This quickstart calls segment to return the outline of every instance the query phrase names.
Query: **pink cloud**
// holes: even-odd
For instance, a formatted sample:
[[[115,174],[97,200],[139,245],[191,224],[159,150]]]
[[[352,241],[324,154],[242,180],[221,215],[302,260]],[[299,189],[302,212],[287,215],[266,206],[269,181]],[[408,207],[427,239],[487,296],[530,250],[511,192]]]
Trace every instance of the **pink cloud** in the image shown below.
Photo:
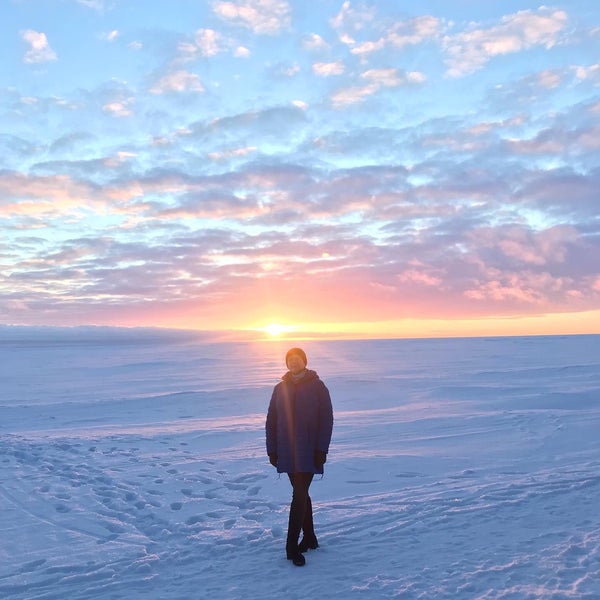
[[[453,35],[447,35],[444,39],[444,46],[447,56],[448,74],[453,77],[460,77],[480,69],[494,57],[523,51],[536,46],[550,48],[558,43],[560,34],[564,31],[568,21],[566,12],[559,10],[550,10],[542,6],[537,12],[525,10],[503,17],[500,24],[487,28],[473,28],[469,31]]]

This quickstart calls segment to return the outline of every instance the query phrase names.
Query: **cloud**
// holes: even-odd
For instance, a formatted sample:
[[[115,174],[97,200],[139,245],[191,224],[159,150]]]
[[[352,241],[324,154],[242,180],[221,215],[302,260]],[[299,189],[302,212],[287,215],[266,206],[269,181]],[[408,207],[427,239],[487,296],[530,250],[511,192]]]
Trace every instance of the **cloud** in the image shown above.
[[[223,40],[221,34],[215,30],[211,29],[198,29],[193,36],[193,42],[181,42],[178,47],[181,59],[186,60],[193,60],[199,57],[208,58],[216,55],[224,51]]]
[[[540,130],[533,136],[529,138],[515,138],[506,140],[506,144],[514,154],[547,155],[555,157],[564,157],[568,154],[575,156],[586,152],[600,149],[600,123],[592,121],[583,124],[571,123],[557,123]]]
[[[198,75],[184,70],[177,70],[162,77],[149,89],[150,93],[158,95],[174,92],[180,93],[185,92],[201,93],[205,91]]]
[[[118,38],[120,34],[118,30],[113,30],[109,32],[105,34],[104,34],[103,38],[107,40],[109,42],[113,42]]]
[[[66,175],[40,176],[32,176],[10,171],[0,171],[0,215],[7,217],[32,217],[36,219],[44,219],[52,217],[76,214],[84,204],[104,210],[106,203],[103,199],[95,199],[95,191],[93,186],[74,180]]]
[[[261,110],[245,112],[235,115],[217,118],[209,121],[202,121],[192,124],[187,135],[198,142],[209,141],[212,150],[217,140],[237,139],[240,143],[238,147],[253,146],[259,141],[263,144],[272,144],[278,141],[288,148],[288,140],[290,136],[296,136],[306,122],[307,118],[304,110],[296,105],[291,106],[267,108]]]
[[[310,34],[305,37],[302,42],[303,48],[309,51],[314,51],[325,50],[329,48],[329,46],[321,36],[317,34]]]
[[[460,77],[479,70],[495,57],[523,51],[538,46],[548,49],[556,45],[565,29],[568,21],[566,12],[559,10],[551,10],[542,6],[537,12],[527,10],[503,17],[500,24],[486,29],[473,26],[468,31],[454,35],[447,35],[443,41],[449,77]]]
[[[350,47],[350,53],[365,59],[371,55],[386,50],[398,50],[410,45],[418,45],[432,40],[439,41],[444,27],[443,21],[437,17],[426,15],[410,19],[402,19],[395,21],[390,25],[389,21],[378,19],[374,8],[363,5],[356,9],[352,8],[349,2],[345,2],[340,12],[331,22],[332,26],[338,33],[340,41]]]
[[[353,38],[348,39],[349,45],[352,45],[351,53],[358,55],[365,55],[370,54],[374,52],[382,50],[385,46],[385,40],[382,38],[376,41],[368,41],[357,44]]]
[[[128,117],[132,116],[133,114],[131,107],[135,102],[135,98],[129,98],[124,100],[117,100],[105,103],[102,107],[102,110],[106,113],[119,118]]]
[[[269,72],[271,76],[277,79],[285,78],[286,79],[295,77],[297,75],[301,72],[301,68],[299,64],[294,62],[295,63],[278,63],[274,64],[270,67]]]
[[[344,63],[341,61],[334,61],[336,62],[324,63],[317,63],[313,64],[312,68],[314,73],[319,76],[326,77],[336,75],[340,75],[344,73],[345,67]]]
[[[366,80],[368,84],[361,86],[354,86],[342,89],[333,94],[331,98],[332,106],[337,109],[341,109],[347,106],[361,103],[378,92],[383,88],[392,88],[407,85],[416,85],[424,83],[426,80],[425,74],[418,72],[413,72],[405,73],[395,68],[386,68],[384,69],[370,69],[365,71],[360,75],[361,79]]]
[[[80,132],[73,132],[62,135],[51,143],[49,147],[49,152],[51,153],[76,151],[77,149],[81,150],[84,144],[89,143],[91,144],[96,138],[92,135],[86,132],[78,131]]]
[[[197,30],[194,34],[193,41],[184,41],[179,43],[178,47],[179,55],[178,60],[185,62],[200,59],[208,59],[226,52],[230,52],[233,57],[240,58],[247,58],[251,56],[251,52],[247,47],[239,45],[236,40],[226,37],[221,33],[214,29],[203,28]]]
[[[415,84],[424,82],[426,78],[423,73],[415,72],[403,73],[395,68],[388,68],[384,69],[371,69],[362,73],[361,77],[375,83],[379,86],[386,87],[395,87],[409,83]]]
[[[226,2],[218,1],[213,3],[213,10],[217,16],[233,24],[247,28],[258,34],[274,35],[291,25],[291,9],[289,3],[285,0],[241,0],[237,2]]]
[[[564,263],[567,255],[569,245],[576,242],[578,235],[576,230],[571,226],[556,226],[536,232],[517,225],[503,227],[480,229],[472,233],[480,237],[477,244],[487,243],[493,252],[500,252],[510,262],[516,265],[543,266],[555,263]]]
[[[437,40],[442,32],[444,25],[443,21],[439,18],[428,15],[424,15],[413,19],[399,22],[389,29],[386,34],[386,41],[392,46],[398,48],[402,48],[408,45],[415,45],[432,40]]]
[[[397,278],[401,283],[408,284],[419,284],[432,287],[437,287],[443,284],[443,273],[435,274],[429,266],[418,264],[410,266],[398,274]]]
[[[365,26],[373,21],[376,16],[376,10],[374,6],[369,6],[363,3],[353,8],[350,1],[346,0],[343,4],[338,14],[331,18],[330,24],[333,29],[340,31],[345,31],[349,30],[355,32],[362,30]]]
[[[562,75],[556,71],[547,69],[539,73],[538,76],[539,85],[543,88],[548,89],[554,89],[560,86],[563,80]]]
[[[350,38],[349,43],[352,47],[350,53],[361,56],[366,56],[376,52],[391,48],[396,49],[401,49],[409,45],[417,45],[433,40],[438,41],[443,29],[443,22],[438,18],[431,16],[422,16],[414,19],[402,20],[389,27],[383,27],[377,39],[364,41],[359,43]]]
[[[257,147],[247,147],[245,148],[238,148],[221,152],[211,152],[207,155],[211,160],[220,161],[227,159],[233,158],[244,157],[248,155],[257,151]]]
[[[591,81],[596,86],[600,85],[600,62],[595,64],[586,66],[577,66],[573,67],[576,76],[578,80],[585,81]]]
[[[474,287],[466,290],[464,294],[466,299],[484,302],[502,303],[504,304],[515,303],[519,305],[544,305],[544,295],[540,293],[539,278],[532,277],[530,273],[511,273],[489,272],[489,281],[478,281]]]
[[[249,49],[243,46],[238,46],[234,51],[234,56],[238,58],[246,58],[250,57],[251,53]]]
[[[201,56],[206,57],[210,57],[218,54],[221,50],[219,42],[219,33],[212,29],[199,29],[195,35],[195,42]]]
[[[379,90],[379,86],[375,83],[364,86],[356,86],[345,88],[333,94],[331,98],[331,103],[334,108],[340,109],[350,105],[359,104],[369,97],[375,94]]]
[[[57,60],[57,56],[55,52],[50,46],[46,34],[32,30],[26,30],[21,33],[22,38],[30,47],[25,54],[23,60],[26,64],[37,64],[51,62]]]
[[[0,193],[13,223],[28,216],[48,219],[60,209],[77,219],[81,207],[122,220],[100,238],[86,237],[46,243],[44,253],[31,249],[27,258],[14,261],[11,278],[12,300],[25,302],[34,288],[38,311],[52,310],[55,297],[67,289],[77,315],[77,304],[85,303],[88,316],[108,315],[109,306],[132,319],[145,313],[144,303],[171,305],[180,314],[192,309],[213,315],[235,314],[236,299],[243,293],[246,319],[253,314],[264,317],[265,306],[289,307],[291,317],[302,318],[302,302],[298,301],[297,287],[318,302],[323,314],[338,319],[398,318],[400,313],[415,317],[514,313],[577,305],[593,306],[598,296],[595,257],[599,244],[574,225],[533,228],[523,223],[489,224],[511,216],[506,205],[521,206],[537,194],[542,201],[567,215],[574,203],[559,191],[550,199],[544,186],[552,183],[523,174],[519,182],[522,193],[503,200],[502,188],[488,185],[498,174],[471,170],[447,172],[449,164],[428,165],[433,184],[409,184],[407,168],[320,169],[255,162],[210,176],[194,176],[165,169],[142,176],[130,175],[99,187],[53,177],[27,178],[15,174],[0,179]],[[261,130],[264,115],[254,115],[250,122],[242,115],[211,127],[212,139],[252,125]],[[230,149],[232,157],[242,159],[255,153],[254,147]],[[353,297],[351,305],[340,308],[339,297]],[[230,158],[222,151],[211,158],[222,162]],[[165,301],[156,291],[174,290]],[[580,190],[575,186],[570,192],[580,200]],[[219,312],[211,307],[218,298]]]

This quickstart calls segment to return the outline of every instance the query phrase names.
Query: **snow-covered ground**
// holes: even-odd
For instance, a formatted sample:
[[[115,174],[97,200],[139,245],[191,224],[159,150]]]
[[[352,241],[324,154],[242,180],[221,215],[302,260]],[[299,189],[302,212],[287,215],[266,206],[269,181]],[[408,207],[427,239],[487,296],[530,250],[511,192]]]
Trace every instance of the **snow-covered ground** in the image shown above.
[[[213,343],[199,338],[116,332],[43,333],[0,329],[0,597],[4,600],[152,599],[177,600],[342,598],[473,599],[600,599],[600,336],[374,341],[314,341],[303,343],[310,361],[331,390],[335,414],[334,435],[324,478],[315,480],[311,489],[320,548],[306,553],[307,565],[299,569],[286,560],[284,550],[290,487],[286,477],[278,478],[264,455],[264,419],[272,387],[284,372],[283,357],[289,344],[281,342]]]

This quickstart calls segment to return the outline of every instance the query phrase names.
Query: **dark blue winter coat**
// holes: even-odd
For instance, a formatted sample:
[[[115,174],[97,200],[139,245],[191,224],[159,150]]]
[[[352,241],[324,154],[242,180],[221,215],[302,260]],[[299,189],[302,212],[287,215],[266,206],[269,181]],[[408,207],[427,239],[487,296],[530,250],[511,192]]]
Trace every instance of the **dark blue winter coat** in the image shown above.
[[[329,391],[315,371],[306,369],[305,376],[295,382],[289,372],[284,375],[281,382],[276,385],[273,391],[266,419],[266,439],[267,455],[277,455],[277,469],[279,473],[293,473],[298,472],[323,473],[323,467],[315,465],[314,456],[316,451],[328,452],[333,428],[333,412]]]

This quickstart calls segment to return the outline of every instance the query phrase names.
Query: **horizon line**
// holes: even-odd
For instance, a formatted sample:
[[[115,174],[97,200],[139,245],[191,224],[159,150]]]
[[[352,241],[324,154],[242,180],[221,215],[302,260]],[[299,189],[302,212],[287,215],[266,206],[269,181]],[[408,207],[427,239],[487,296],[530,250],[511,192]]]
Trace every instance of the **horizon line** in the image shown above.
[[[3,334],[8,332],[15,333],[30,334],[32,339],[36,339],[36,334],[52,333],[63,334],[84,332],[93,333],[123,334],[130,333],[163,335],[206,336],[206,341],[217,342],[242,342],[325,341],[425,340],[459,339],[510,338],[596,336],[600,333],[595,331],[581,332],[582,331],[504,333],[500,332],[480,333],[424,333],[420,335],[380,334],[373,332],[351,332],[337,331],[321,332],[307,331],[287,332],[275,335],[269,334],[262,328],[250,329],[197,329],[193,328],[139,325],[130,326],[122,325],[88,324],[64,325],[52,325],[10,324],[0,323],[0,341],[11,341],[1,339]]]

